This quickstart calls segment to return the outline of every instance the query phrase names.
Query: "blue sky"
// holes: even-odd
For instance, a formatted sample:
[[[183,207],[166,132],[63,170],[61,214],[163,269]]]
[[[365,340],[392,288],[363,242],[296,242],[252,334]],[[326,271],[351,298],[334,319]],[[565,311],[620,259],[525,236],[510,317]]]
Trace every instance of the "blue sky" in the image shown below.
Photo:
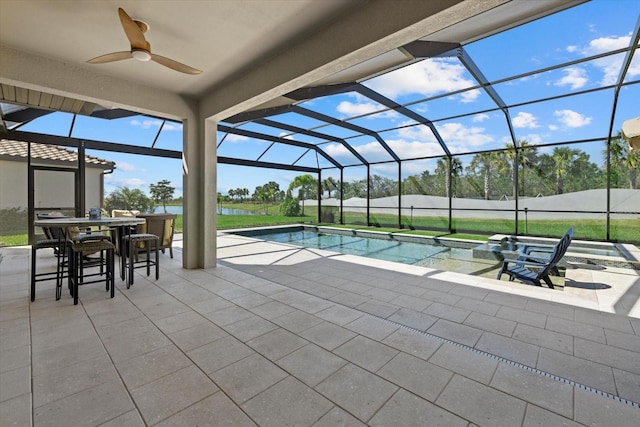
[[[640,0],[595,0],[586,4],[467,45],[465,50],[488,80],[495,81],[626,47],[640,15]],[[494,88],[507,105],[524,104],[509,111],[516,138],[539,144],[607,137],[614,91],[603,91],[539,103],[525,104],[533,100],[597,88],[615,83],[624,55],[616,55],[496,84]],[[510,138],[504,114],[500,111],[482,112],[496,105],[484,91],[470,88],[477,83],[456,57],[424,60],[362,83],[435,122],[436,128],[453,154],[505,147]],[[357,117],[349,122],[377,131],[401,159],[441,156],[443,152],[429,128],[423,125],[413,126],[411,120],[357,94],[341,94],[302,103],[306,108],[343,119]],[[182,194],[182,161],[105,152],[89,152],[94,155],[117,162],[117,169],[104,180],[107,193],[121,185],[148,191],[149,185],[164,179],[170,180],[178,195]],[[107,121],[78,116],[71,135],[75,137],[150,146],[162,124],[160,120],[137,117]],[[229,135],[220,147],[218,155],[254,159],[264,152],[263,161],[311,166],[329,166],[328,162],[301,148],[276,146],[265,152],[270,142]],[[252,193],[256,186],[275,180],[285,190],[297,172],[218,165],[218,191],[224,194],[231,188],[248,188]],[[364,157],[371,162],[390,160],[390,155],[370,136],[354,137],[355,132],[326,125],[315,130],[344,138]],[[640,115],[640,85],[632,85],[621,90],[613,129],[616,133],[624,120]],[[55,113],[36,120],[21,130],[66,135],[69,130],[71,115]],[[182,150],[181,126],[166,123],[159,135],[155,147]],[[343,164],[357,164],[356,158],[337,142],[321,145],[325,151]],[[316,144],[322,141],[300,135],[289,135],[281,131],[249,123],[241,128]],[[437,159],[409,161],[402,166],[403,177],[433,169]],[[289,113],[272,119],[307,128],[321,126],[322,122]],[[577,147],[590,153],[593,161],[601,165],[601,152],[604,146],[591,144]],[[397,178],[397,165],[392,164],[375,166],[372,172]],[[640,54],[635,59],[627,74],[627,81],[640,79]],[[364,168],[346,168],[345,180],[364,179]],[[454,91],[462,92],[427,102],[416,101]],[[322,175],[338,177],[336,169]]]

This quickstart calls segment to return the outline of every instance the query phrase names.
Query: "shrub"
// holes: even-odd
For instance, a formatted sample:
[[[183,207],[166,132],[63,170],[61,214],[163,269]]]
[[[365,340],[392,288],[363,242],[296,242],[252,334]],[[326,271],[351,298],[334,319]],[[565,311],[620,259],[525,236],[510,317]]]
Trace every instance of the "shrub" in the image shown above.
[[[289,196],[285,198],[285,200],[281,203],[279,208],[281,215],[285,216],[290,217],[300,216],[301,210],[299,202],[295,199]]]

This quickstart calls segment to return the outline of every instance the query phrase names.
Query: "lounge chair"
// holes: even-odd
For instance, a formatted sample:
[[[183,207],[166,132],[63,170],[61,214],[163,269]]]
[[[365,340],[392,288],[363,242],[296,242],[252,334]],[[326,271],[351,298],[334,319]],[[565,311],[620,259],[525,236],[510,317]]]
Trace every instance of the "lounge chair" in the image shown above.
[[[543,263],[548,262],[557,245],[529,244],[522,246],[521,253],[527,257],[521,257],[518,259],[525,259]],[[564,236],[568,236],[569,244],[570,245],[573,238],[574,228],[572,227],[566,231]],[[557,266],[554,266],[551,273],[553,275],[558,276],[559,272]]]
[[[546,283],[549,288],[554,289],[553,282],[549,276],[555,271],[557,271],[556,265],[561,260],[570,244],[572,236],[573,230],[570,229],[571,233],[567,232],[553,248],[548,259],[533,258],[525,254],[521,255],[518,259],[514,260],[505,259],[496,279],[500,280],[503,273],[509,275],[509,281],[518,280],[524,283],[537,286],[542,286],[542,280]]]

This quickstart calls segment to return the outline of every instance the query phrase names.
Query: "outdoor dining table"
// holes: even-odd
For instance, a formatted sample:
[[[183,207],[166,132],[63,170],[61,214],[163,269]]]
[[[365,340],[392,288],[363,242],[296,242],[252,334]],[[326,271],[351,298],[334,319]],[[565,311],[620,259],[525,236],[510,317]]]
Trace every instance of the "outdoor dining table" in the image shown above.
[[[119,241],[117,243],[118,247],[123,248],[122,242],[125,235],[131,235],[131,226],[143,224],[147,221],[143,218],[131,217],[107,217],[94,219],[87,217],[60,217],[52,216],[48,217],[42,216],[33,222],[35,226],[44,227],[58,227],[63,231],[62,238],[69,239],[68,229],[72,227],[84,228],[91,227],[107,227],[116,230],[116,235]],[[121,253],[121,262],[120,275],[122,280],[125,280],[124,260]]]

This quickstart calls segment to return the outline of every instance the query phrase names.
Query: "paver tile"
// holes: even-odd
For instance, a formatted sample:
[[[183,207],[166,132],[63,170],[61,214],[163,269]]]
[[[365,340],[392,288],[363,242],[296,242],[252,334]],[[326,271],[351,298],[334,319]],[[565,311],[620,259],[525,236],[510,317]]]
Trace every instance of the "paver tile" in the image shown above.
[[[347,361],[320,347],[314,344],[309,344],[278,360],[278,365],[302,381],[313,387],[348,363]]]
[[[484,351],[488,353],[503,357],[509,360],[521,363],[528,366],[535,367],[538,359],[540,348],[537,346],[499,335],[487,332],[482,335],[475,347],[476,349]]]
[[[328,412],[334,405],[324,397],[301,382],[290,376],[246,402],[241,407],[262,427],[302,426],[311,425]]]
[[[400,353],[377,372],[378,375],[399,386],[414,393],[423,398],[433,402],[445,387],[453,375],[453,373],[441,367],[409,355],[405,353]]]
[[[176,344],[181,350],[186,352],[229,335],[223,329],[208,321],[206,322],[198,324],[189,328],[177,331],[168,335]]]
[[[182,427],[205,426],[209,425],[219,427],[246,427],[257,426],[254,422],[236,406],[236,404],[223,393],[217,392],[203,400],[196,403],[155,425],[158,427]]]
[[[97,385],[85,390],[81,393],[76,393],[61,399],[55,400],[34,409],[34,415],[33,424],[39,426],[81,426],[98,425],[110,420],[135,408],[121,381],[117,379]],[[104,399],[104,396],[110,396],[110,399]]]
[[[433,353],[442,345],[442,341],[404,328],[399,328],[391,334],[386,337],[382,342],[406,353],[426,360],[430,358]]]
[[[444,343],[433,355],[428,361],[432,363],[471,379],[488,385],[498,365],[498,361],[493,358],[486,356],[452,344]]]
[[[329,350],[332,350],[354,337],[355,333],[344,328],[325,321],[300,333],[302,337]]]
[[[121,377],[129,389],[136,388],[160,378],[166,375],[186,367],[192,363],[175,345],[170,345],[124,361],[115,363]]]
[[[440,426],[444,427],[467,426],[468,422],[419,397],[400,389],[376,414],[368,424],[373,427],[394,426],[413,426],[418,427],[425,426],[436,427]]]
[[[224,368],[209,374],[218,386],[238,404],[242,403],[288,376],[288,374],[267,359],[258,354],[254,354]]]
[[[527,405],[527,409],[524,422],[522,427],[537,427],[552,426],[575,427],[579,427],[583,425],[554,413],[538,407],[534,405]]]
[[[574,340],[572,336],[567,335],[527,325],[518,324],[513,334],[513,338],[522,341],[539,346],[570,354],[574,354]]]
[[[230,336],[218,340],[187,352],[187,355],[206,373],[210,373],[222,368],[246,357],[254,353],[252,349],[235,338]]]
[[[275,361],[298,349],[308,344],[308,341],[282,328],[279,328],[246,342],[249,346],[259,353],[271,360]]]
[[[189,366],[131,391],[132,396],[143,417],[148,424],[154,424],[180,411],[210,395],[219,390],[210,379],[194,366]]]
[[[345,325],[345,328],[372,339],[381,341],[400,327],[397,325],[369,315],[365,315]]]
[[[538,406],[569,418],[573,417],[573,386],[508,364],[500,363],[491,382],[491,386],[511,395],[532,403]]]
[[[347,412],[338,407],[334,407],[331,411],[327,412],[320,420],[313,424],[313,427],[334,427],[338,426],[343,427],[365,427],[366,425],[353,416]]]
[[[349,341],[332,351],[333,353],[351,362],[372,372],[375,372],[392,359],[399,351],[363,336],[358,335]]]
[[[614,426],[632,426],[637,425],[640,410],[604,397],[594,393],[580,389],[575,389],[575,411],[574,420],[585,425]]]
[[[474,346],[478,341],[482,334],[482,330],[443,319],[440,319],[432,326],[427,330],[427,332],[442,338],[448,339],[455,342],[470,346]]]
[[[483,330],[506,336],[511,336],[516,327],[516,322],[509,320],[498,318],[491,315],[487,315],[482,313],[472,312],[464,322],[464,324],[470,326]]]
[[[637,352],[610,346],[579,338],[575,338],[575,354],[580,357],[626,371],[631,372],[636,374],[640,374],[640,354]]]
[[[521,425],[524,418],[526,403],[507,394],[460,376],[456,374],[437,400],[436,404],[481,426],[508,426]]]
[[[616,393],[615,385],[612,368],[601,364],[576,357],[552,350],[541,348],[537,369],[548,372],[603,391],[614,394]]]
[[[394,385],[352,364],[348,364],[333,374],[315,387],[316,390],[354,415],[362,421],[367,422],[377,411],[395,392],[398,388]]]
[[[241,341],[245,342],[278,328],[278,326],[258,316],[253,316],[228,325],[223,327],[228,333],[234,336]]]

